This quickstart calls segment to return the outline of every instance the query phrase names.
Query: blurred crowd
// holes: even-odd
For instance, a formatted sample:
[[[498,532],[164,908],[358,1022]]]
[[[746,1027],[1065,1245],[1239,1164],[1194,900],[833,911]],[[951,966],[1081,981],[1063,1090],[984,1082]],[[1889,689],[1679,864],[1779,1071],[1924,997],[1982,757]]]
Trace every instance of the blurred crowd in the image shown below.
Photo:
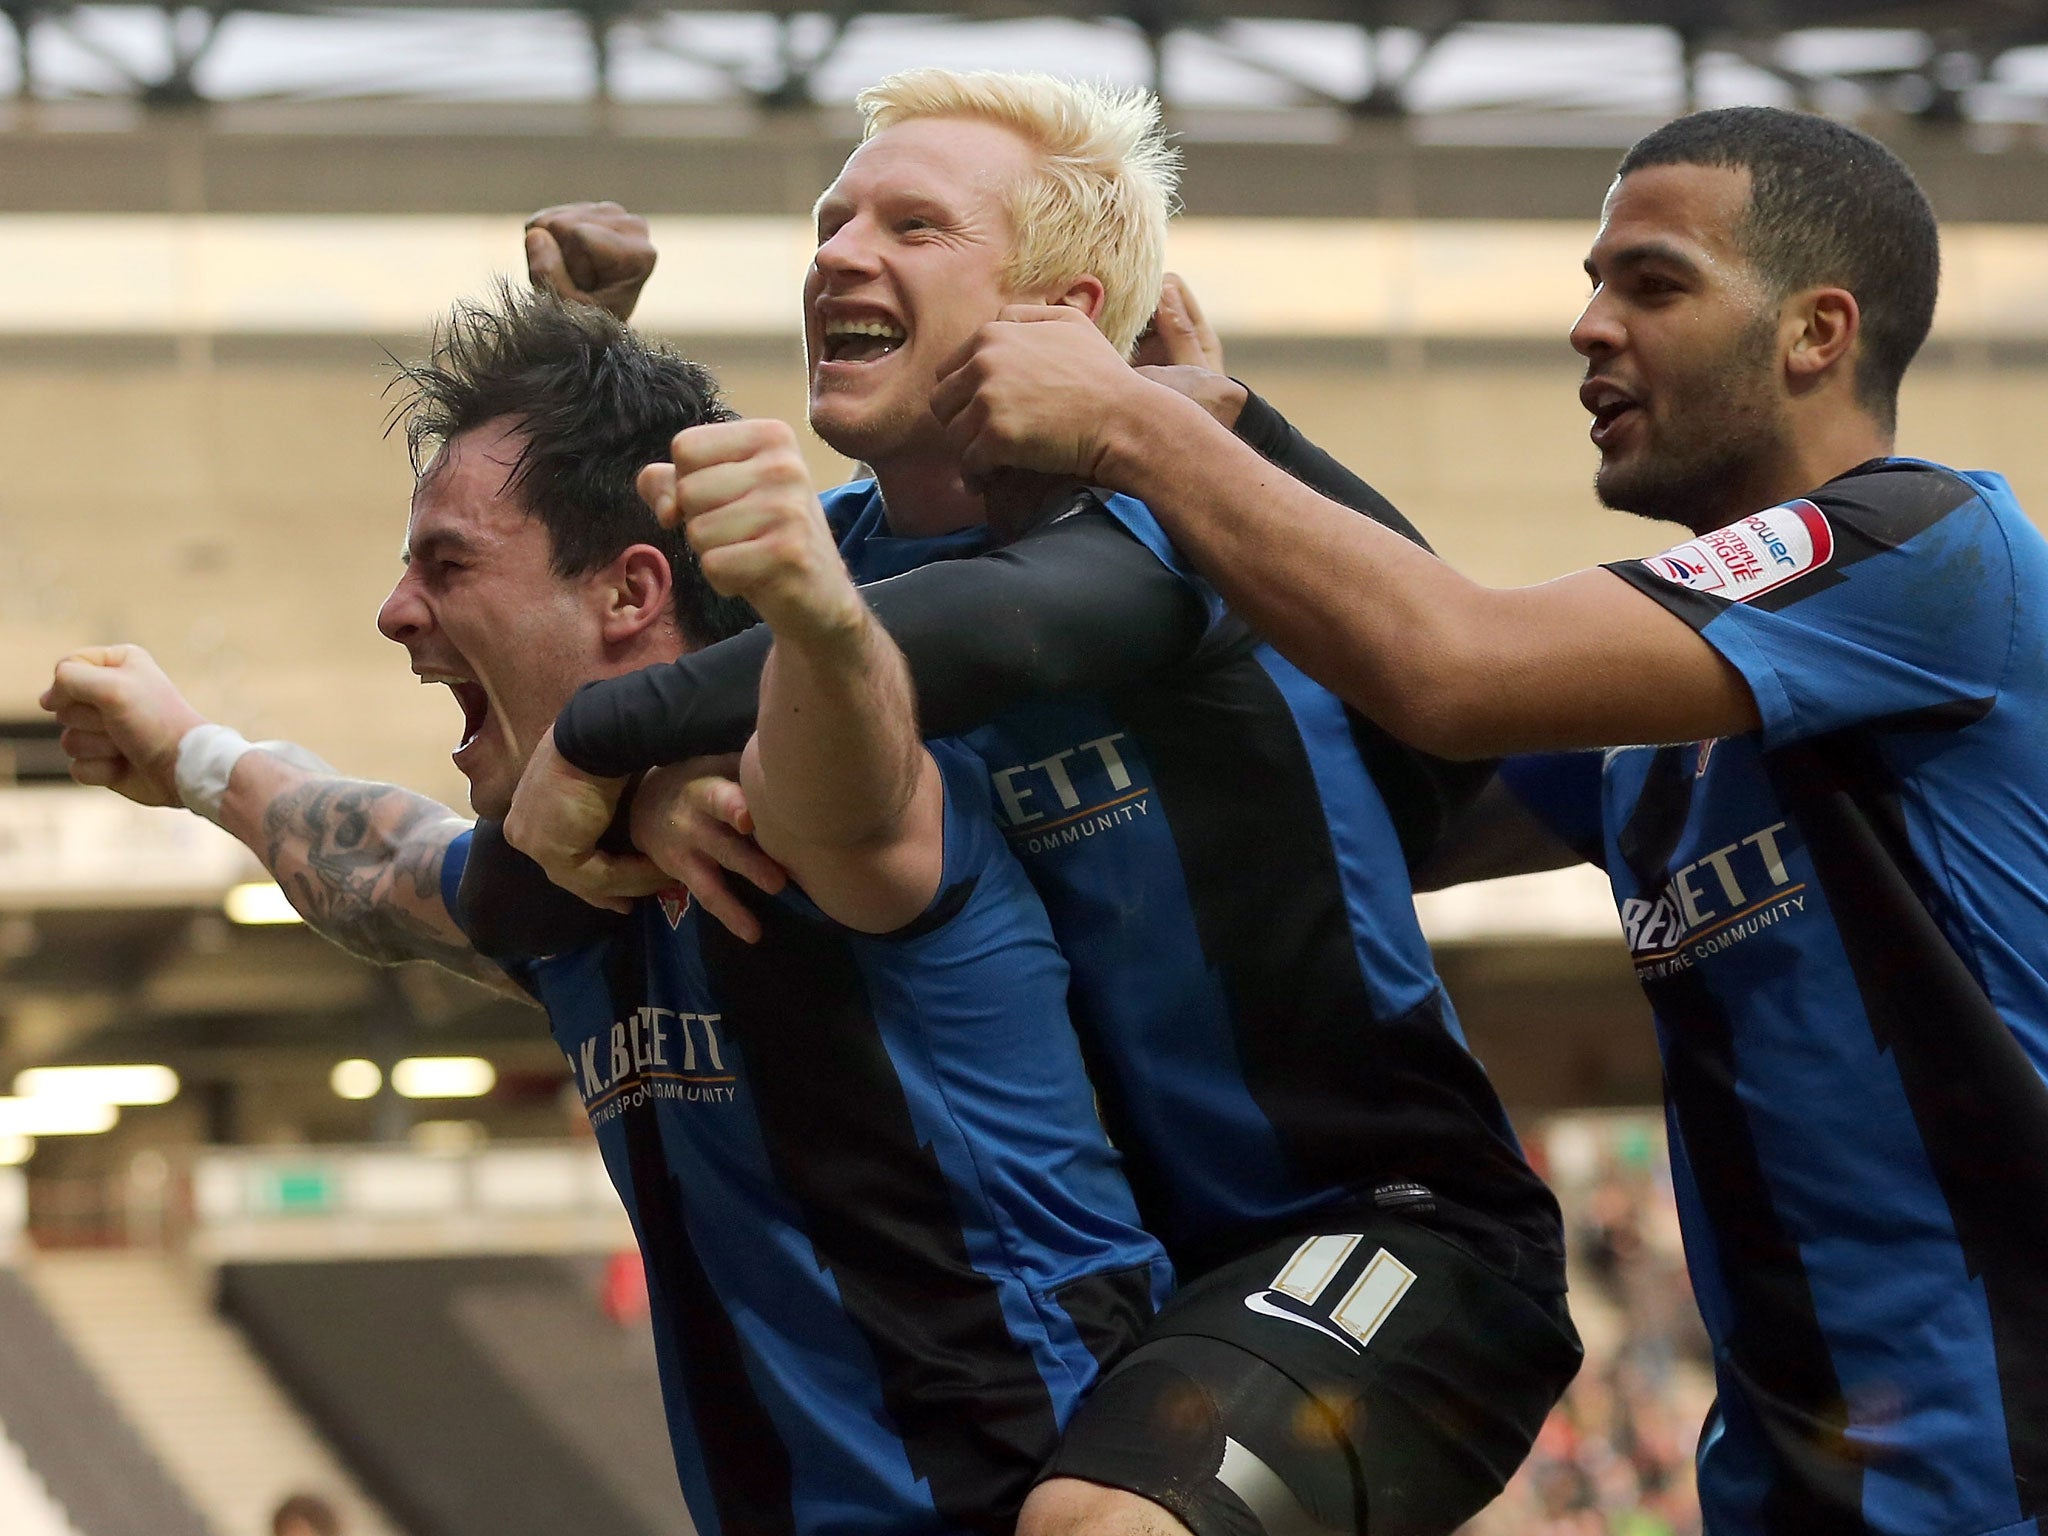
[[[1500,1499],[1467,1528],[1467,1536],[1698,1536],[1701,1524],[1691,1469],[1700,1425],[1713,1396],[1706,1343],[1687,1282],[1661,1128],[1656,1122],[1631,1118],[1576,1118],[1555,1123],[1532,1153],[1547,1152],[1547,1173],[1565,1211],[1571,1250],[1571,1308],[1587,1347],[1584,1367],[1545,1427],[1531,1456]]]

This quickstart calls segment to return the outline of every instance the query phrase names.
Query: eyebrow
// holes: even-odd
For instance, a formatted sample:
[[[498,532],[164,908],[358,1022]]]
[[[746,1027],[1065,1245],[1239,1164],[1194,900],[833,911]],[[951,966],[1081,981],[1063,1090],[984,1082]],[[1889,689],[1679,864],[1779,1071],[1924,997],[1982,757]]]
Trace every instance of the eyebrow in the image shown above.
[[[894,212],[928,218],[937,223],[949,223],[958,217],[956,211],[946,203],[928,193],[912,191],[888,194],[873,200]],[[812,207],[813,224],[821,224],[828,212],[850,211],[857,207],[856,200],[829,188]]]
[[[442,552],[469,553],[475,549],[475,544],[465,536],[453,531],[437,531],[425,535],[417,541],[418,558],[430,558]],[[410,543],[400,549],[400,565],[409,567],[415,557],[414,547]]]
[[[1700,271],[1700,264],[1680,247],[1666,241],[1648,240],[1625,247],[1606,256],[1606,264],[1610,271],[1630,269],[1656,263],[1664,263],[1678,267],[1689,273]],[[1590,253],[1583,264],[1587,276],[1597,283],[1599,279],[1599,269]]]

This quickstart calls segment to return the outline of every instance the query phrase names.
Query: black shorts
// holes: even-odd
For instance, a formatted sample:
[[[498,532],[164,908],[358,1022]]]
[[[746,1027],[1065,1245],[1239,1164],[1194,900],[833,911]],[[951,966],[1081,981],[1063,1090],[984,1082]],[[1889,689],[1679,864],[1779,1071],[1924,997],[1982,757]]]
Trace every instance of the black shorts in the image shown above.
[[[1578,1369],[1582,1350],[1561,1298],[1537,1298],[1508,1281],[1453,1242],[1405,1219],[1369,1216],[1349,1232],[1296,1234],[1210,1271],[1181,1290],[1079,1409],[1045,1477],[1074,1477],[1133,1492],[1162,1505],[1200,1536],[1443,1536],[1488,1504],[1523,1460],[1548,1412]]]

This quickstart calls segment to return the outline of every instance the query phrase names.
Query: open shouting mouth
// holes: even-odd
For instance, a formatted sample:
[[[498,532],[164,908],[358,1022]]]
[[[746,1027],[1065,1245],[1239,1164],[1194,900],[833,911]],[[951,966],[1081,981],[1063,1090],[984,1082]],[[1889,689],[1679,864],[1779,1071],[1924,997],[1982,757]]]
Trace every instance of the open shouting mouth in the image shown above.
[[[441,684],[448,687],[463,713],[464,721],[463,734],[456,750],[458,754],[473,745],[486,727],[490,716],[490,707],[486,691],[480,683],[465,674],[421,668],[417,674],[423,684]]]
[[[828,363],[864,364],[874,362],[899,350],[907,340],[907,328],[890,318],[872,317],[837,317],[825,321],[821,361]]]

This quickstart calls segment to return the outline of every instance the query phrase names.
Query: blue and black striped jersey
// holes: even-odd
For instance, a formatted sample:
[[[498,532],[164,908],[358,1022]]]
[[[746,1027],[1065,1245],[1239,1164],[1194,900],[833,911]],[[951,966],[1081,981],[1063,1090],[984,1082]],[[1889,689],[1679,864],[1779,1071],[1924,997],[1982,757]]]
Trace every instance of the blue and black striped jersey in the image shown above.
[[[1891,458],[1864,465],[1811,494],[1650,558],[1609,568],[1692,625],[1747,681],[1764,723],[1758,732],[1717,741],[1515,761],[1506,775],[1535,811],[1607,869],[1664,1054],[1675,1184],[1696,1291],[1714,1346],[1721,1398],[1701,1448],[1700,1489],[1710,1531],[1958,1536],[2034,1530],[2048,1508],[2048,549],[1998,477]]]
[[[1415,918],[1400,832],[1368,762],[1386,739],[1243,626],[1184,565],[1141,503],[1098,497],[1013,548],[1062,537],[1063,524],[1110,517],[1154,556],[1148,578],[1195,593],[1209,623],[1170,665],[1112,689],[1034,698],[960,738],[989,763],[1001,827],[1038,889],[1075,976],[1071,1003],[1105,1110],[1149,1223],[1189,1274],[1303,1219],[1359,1208],[1399,1211],[1453,1231],[1497,1267],[1537,1290],[1563,1290],[1560,1223],[1554,1201],[1526,1163],[1486,1074],[1468,1050]],[[824,498],[849,566],[863,582],[975,549],[972,532],[927,542],[890,536],[873,482],[856,482]]]
[[[1172,1279],[1160,1245],[1144,1231],[1098,1118],[1064,1002],[1068,976],[1039,903],[993,825],[985,769],[964,749],[936,742],[947,795],[943,883],[928,913],[898,934],[867,937],[826,921],[799,893],[757,903],[765,937],[750,947],[676,897],[643,900],[607,938],[506,968],[543,1004],[644,1252],[660,1372],[680,1480],[699,1535],[1007,1533],[1077,1401],[1163,1302]],[[444,868],[444,894],[457,912],[466,838]]]
[[[1136,503],[1067,498],[1025,536],[989,553],[980,527],[929,540],[893,536],[871,480],[826,493],[825,510],[873,609],[909,660],[927,730],[976,740],[996,774],[1003,826],[1040,885],[1077,978],[1072,1001],[1098,1087],[1147,1219],[1186,1274],[1263,1241],[1278,1229],[1358,1208],[1399,1209],[1454,1230],[1499,1268],[1541,1291],[1562,1289],[1561,1227],[1555,1204],[1527,1166],[1482,1070],[1465,1046],[1411,912],[1408,873],[1488,775],[1491,765],[1446,764],[1404,747],[1312,684],[1217,606]],[[768,637],[756,631],[661,666],[586,686],[556,720],[556,743],[569,762],[611,777],[745,742]],[[1256,401],[1239,421],[1262,452],[1413,538],[1413,530],[1369,488],[1305,446],[1278,415]]]

